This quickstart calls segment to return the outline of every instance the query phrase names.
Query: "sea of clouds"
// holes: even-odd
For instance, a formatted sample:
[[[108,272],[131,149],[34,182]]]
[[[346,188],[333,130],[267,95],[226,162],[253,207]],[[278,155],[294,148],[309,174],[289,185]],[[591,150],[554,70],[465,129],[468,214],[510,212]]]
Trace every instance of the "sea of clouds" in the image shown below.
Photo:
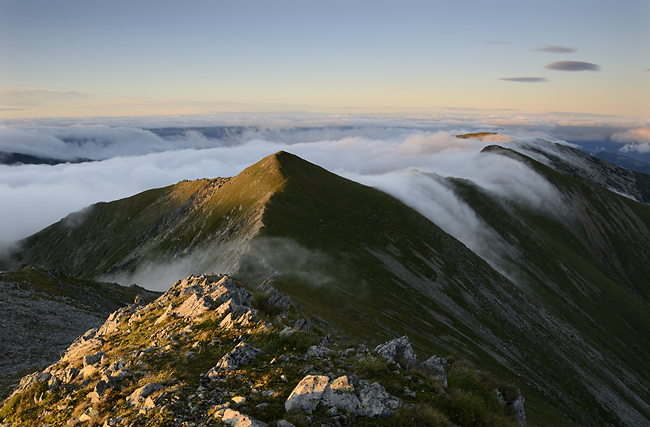
[[[564,144],[543,126],[524,126],[520,123],[473,123],[458,120],[432,121],[366,119],[362,120],[327,119],[318,121],[301,119],[267,119],[167,122],[161,119],[120,123],[11,123],[0,125],[0,151],[67,160],[83,158],[93,161],[52,165],[24,165],[0,166],[0,241],[12,242],[30,235],[68,215],[96,202],[116,200],[152,188],[170,185],[182,180],[233,176],[264,157],[281,150],[290,152],[342,176],[381,189],[414,208],[494,265],[499,265],[499,238],[453,190],[446,177],[466,178],[506,203],[523,204],[556,215],[565,215],[561,194],[543,178],[522,163],[501,155],[480,153],[486,145],[497,144],[515,149],[539,136]],[[503,134],[482,140],[455,138],[456,133],[497,130]],[[644,140],[624,141],[622,131],[615,129],[624,144],[644,144]],[[200,126],[218,127],[219,132],[210,132]],[[630,132],[637,139],[644,132]],[[159,131],[166,126],[174,126],[173,130]]]

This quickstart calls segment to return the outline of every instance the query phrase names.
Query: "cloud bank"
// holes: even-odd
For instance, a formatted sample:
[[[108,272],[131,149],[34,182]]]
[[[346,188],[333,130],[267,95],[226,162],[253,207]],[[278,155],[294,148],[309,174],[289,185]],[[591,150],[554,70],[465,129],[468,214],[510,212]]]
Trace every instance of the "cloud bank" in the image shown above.
[[[612,141],[625,144],[620,149],[620,151],[626,153],[636,152],[641,153],[650,153],[650,128],[637,128],[639,129],[634,129],[623,132],[617,132],[611,136]]]
[[[414,208],[465,244],[497,268],[503,265],[507,246],[467,204],[457,196],[447,177],[469,180],[507,206],[516,205],[545,210],[550,216],[562,211],[562,198],[555,188],[523,164],[504,156],[479,152],[486,146],[497,142],[515,149],[523,140],[502,135],[482,139],[458,139],[454,135],[465,131],[441,130],[430,124],[396,122],[389,126],[380,126],[371,121],[365,124],[306,126],[244,126],[223,138],[208,138],[198,130],[178,130],[164,138],[152,131],[129,127],[94,125],[27,127],[3,126],[0,130],[2,149],[23,150],[35,155],[40,154],[89,157],[98,161],[77,164],[0,166],[0,198],[12,201],[0,208],[0,241],[13,241],[27,236],[68,215],[98,201],[108,201],[130,196],[147,189],[170,185],[182,180],[233,176],[264,157],[281,150],[288,151],[338,174],[385,191]]]

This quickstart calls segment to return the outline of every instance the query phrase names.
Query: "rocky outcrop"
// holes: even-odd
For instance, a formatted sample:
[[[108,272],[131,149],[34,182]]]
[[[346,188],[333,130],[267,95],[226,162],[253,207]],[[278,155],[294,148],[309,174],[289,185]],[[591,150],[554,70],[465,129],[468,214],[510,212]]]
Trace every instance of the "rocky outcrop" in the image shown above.
[[[308,375],[300,381],[287,400],[285,404],[285,409],[289,411],[296,408],[301,409],[307,412],[312,412],[318,405],[329,382],[328,376],[318,375]]]
[[[147,305],[137,303],[119,310],[99,328],[90,330],[71,345],[60,360],[43,371],[25,377],[0,413],[9,415],[0,421],[20,424],[23,410],[38,414],[37,422],[41,424],[96,425],[115,427],[134,425],[210,425],[216,422],[229,426],[259,426],[328,425],[353,425],[365,418],[377,418],[391,425],[414,414],[417,405],[424,405],[441,419],[447,419],[446,406],[452,404],[440,378],[447,374],[449,362],[432,356],[420,365],[406,335],[376,346],[374,352],[342,335],[325,322],[306,317],[276,291],[263,297],[284,303],[280,315],[269,300],[258,307],[267,307],[268,312],[253,307],[253,295],[227,276],[192,276],[178,282],[158,299]],[[505,393],[495,389],[494,398],[512,415],[494,414],[489,416],[525,424],[522,397],[506,402]],[[13,406],[20,401],[25,408]]]
[[[206,375],[210,378],[215,377],[220,371],[235,370],[241,367],[242,365],[250,363],[258,356],[264,352],[244,342],[240,342],[233,350],[222,357],[214,368],[211,369]]]
[[[409,369],[415,367],[417,364],[417,357],[411,346],[411,345],[407,336],[403,336],[392,340],[386,343],[377,346],[374,351],[378,356],[384,359],[388,362],[397,364],[404,369]]]
[[[308,375],[300,381],[285,403],[285,409],[289,411],[298,408],[310,413],[316,409],[319,405],[330,409],[330,413],[348,413],[356,416],[371,417],[379,415],[384,417],[390,415],[400,408],[401,400],[387,393],[383,386],[375,382],[371,384],[363,380],[359,381],[357,377],[342,376],[330,381],[327,376],[317,375]]]
[[[224,424],[228,426],[235,427],[266,427],[268,424],[255,419],[254,418],[231,409],[225,409],[224,413],[221,419]]]
[[[164,388],[162,385],[155,383],[149,383],[137,389],[131,394],[126,398],[126,402],[133,407],[140,407],[144,406],[147,399],[148,399],[149,395],[156,391],[160,390]],[[148,407],[155,406],[150,404],[149,403]]]

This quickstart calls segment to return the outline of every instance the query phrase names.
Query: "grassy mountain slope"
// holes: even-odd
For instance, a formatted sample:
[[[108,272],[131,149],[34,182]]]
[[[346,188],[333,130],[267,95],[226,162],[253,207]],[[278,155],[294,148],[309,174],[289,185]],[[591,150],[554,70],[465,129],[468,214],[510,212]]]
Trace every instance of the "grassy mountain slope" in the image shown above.
[[[567,227],[544,215],[523,210],[513,212],[472,185],[457,182],[459,192],[465,191],[470,205],[479,204],[478,213],[501,223],[490,224],[504,236],[523,244],[516,261],[536,285],[524,295],[519,288],[508,281],[463,246],[416,213],[379,192],[335,176],[320,168],[306,167],[301,159],[286,155],[281,169],[288,177],[285,189],[270,200],[261,235],[270,237],[271,247],[282,247],[282,239],[290,238],[301,246],[295,260],[290,250],[279,258],[264,244],[258,254],[285,273],[287,284],[278,286],[327,319],[336,319],[343,329],[373,339],[373,334],[410,333],[418,344],[481,361],[491,360],[494,371],[507,366],[522,381],[550,397],[556,408],[534,407],[538,402],[528,401],[543,422],[559,423],[557,410],[572,414],[573,421],[588,423],[601,419],[617,420],[604,409],[606,400],[617,401],[607,409],[616,412],[618,406],[632,406],[629,421],[648,417],[648,407],[641,402],[649,397],[643,386],[650,376],[642,362],[648,353],[648,306],[628,291],[647,282],[646,243],[647,206],[630,201],[581,180],[571,179],[546,168],[546,173],[574,193],[609,199],[610,205],[594,207],[575,202],[573,207],[589,211],[580,220],[598,222],[599,228],[610,222],[620,229],[610,232],[617,245],[609,250],[625,255],[624,263],[603,255],[597,235],[583,233],[583,247],[573,250],[572,224]],[[325,282],[318,285],[301,276],[299,267],[307,254],[312,254],[310,278],[317,277]],[[630,216],[623,224],[623,216],[591,219],[592,212],[607,212],[614,204]],[[617,383],[633,371],[642,375],[630,385]],[[332,260],[318,267],[324,252]],[[617,347],[614,351],[600,350],[606,340],[608,347]],[[325,268],[332,263],[338,266],[335,272]],[[582,288],[567,285],[578,279]],[[628,348],[635,348],[636,354],[627,355]],[[622,280],[624,272],[635,277]],[[629,252],[637,250],[638,255],[626,257]],[[593,283],[598,289],[583,289]],[[627,314],[616,318],[620,310]],[[626,396],[621,403],[619,393]]]
[[[151,263],[158,265],[174,262],[184,258],[189,259],[186,268],[201,270],[220,263],[223,268],[236,264],[238,251],[260,226],[260,219],[265,203],[273,192],[282,185],[282,177],[249,168],[233,179],[208,179],[182,182],[168,187],[146,191],[135,196],[109,203],[99,203],[74,214],[20,242],[21,247],[12,261],[13,265],[35,264],[51,266],[78,277],[115,277]],[[198,248],[206,253],[205,257],[195,256]],[[224,247],[235,249],[225,253]],[[264,173],[262,180],[258,173]]]
[[[646,294],[648,272],[646,231],[649,223],[647,206],[618,198],[600,187],[558,173],[529,161],[569,196],[574,210],[580,213],[575,224],[567,224],[519,207],[507,206],[465,181],[453,181],[458,191],[514,249],[510,258],[524,279],[515,284],[420,214],[384,193],[337,176],[288,153],[280,152],[255,164],[230,180],[185,182],[93,208],[54,225],[27,239],[15,261],[56,266],[72,274],[93,277],[136,269],[155,260],[161,265],[185,257],[194,261],[186,266],[194,274],[214,265],[237,267],[239,274],[250,283],[261,284],[268,280],[315,314],[327,320],[347,334],[375,344],[406,333],[421,352],[461,356],[519,384],[526,399],[529,425],[639,424],[650,420],[647,368],[641,362],[648,351],[648,308]],[[638,347],[632,356],[625,352],[632,343]]]
[[[589,367],[585,363],[580,370],[592,369],[594,377],[600,374],[611,391],[648,417],[647,392],[650,376],[647,362],[650,358],[650,279],[650,232],[650,207],[605,190],[592,182],[567,176],[529,159],[522,158],[563,192],[571,209],[571,216],[563,220],[528,210],[521,206],[507,205],[487,195],[471,183],[455,180],[456,189],[484,220],[506,240],[514,251],[512,264],[518,266],[517,276],[523,289],[537,304],[573,330],[568,337],[570,344],[588,349],[582,357],[590,357],[594,363]],[[594,404],[613,408],[623,404],[611,395]],[[588,388],[597,388],[586,374],[580,381]],[[512,156],[519,156],[508,150],[493,147],[490,151]]]

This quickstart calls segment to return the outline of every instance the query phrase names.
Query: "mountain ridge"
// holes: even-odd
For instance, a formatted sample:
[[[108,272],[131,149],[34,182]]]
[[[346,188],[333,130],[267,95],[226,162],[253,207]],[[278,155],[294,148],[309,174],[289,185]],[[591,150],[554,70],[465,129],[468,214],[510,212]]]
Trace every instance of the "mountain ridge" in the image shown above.
[[[616,241],[611,250],[618,252],[625,241],[632,250],[645,246],[646,236],[634,227],[650,225],[649,207],[626,199],[587,182],[566,176],[522,154],[516,154],[568,195],[572,195],[573,208],[583,208],[588,227],[576,228],[544,213],[504,203],[469,181],[446,179],[509,246],[522,281],[511,281],[431,221],[389,195],[338,176],[293,155],[276,152],[213,189],[207,181],[181,183],[121,201],[96,206],[97,212],[80,220],[72,231],[62,222],[28,239],[22,262],[58,262],[64,258],[50,255],[63,249],[69,236],[103,239],[128,240],[130,234],[110,226],[118,215],[135,229],[137,224],[128,212],[147,212],[139,219],[147,231],[139,233],[145,247],[157,250],[120,266],[133,269],[153,256],[161,259],[147,271],[165,267],[164,263],[193,256],[203,259],[184,268],[230,266],[254,287],[273,279],[275,287],[349,335],[375,343],[404,333],[412,337],[414,348],[439,354],[458,354],[518,383],[527,397],[530,425],[580,425],[605,420],[613,424],[633,424],[650,419],[646,383],[650,375],[643,361],[650,350],[647,303],[619,283],[615,266],[606,266],[607,253],[598,258],[595,242]],[[624,253],[633,282],[646,296],[647,272],[646,254],[638,250]],[[78,270],[76,263],[63,260],[59,267],[89,274],[106,274],[107,266]],[[111,254],[116,259],[137,252],[134,248]],[[92,251],[81,246],[78,259],[91,258]],[[618,229],[628,232],[625,239],[613,240]],[[632,354],[625,355],[625,348],[637,345]],[[608,230],[608,220],[619,228]]]

